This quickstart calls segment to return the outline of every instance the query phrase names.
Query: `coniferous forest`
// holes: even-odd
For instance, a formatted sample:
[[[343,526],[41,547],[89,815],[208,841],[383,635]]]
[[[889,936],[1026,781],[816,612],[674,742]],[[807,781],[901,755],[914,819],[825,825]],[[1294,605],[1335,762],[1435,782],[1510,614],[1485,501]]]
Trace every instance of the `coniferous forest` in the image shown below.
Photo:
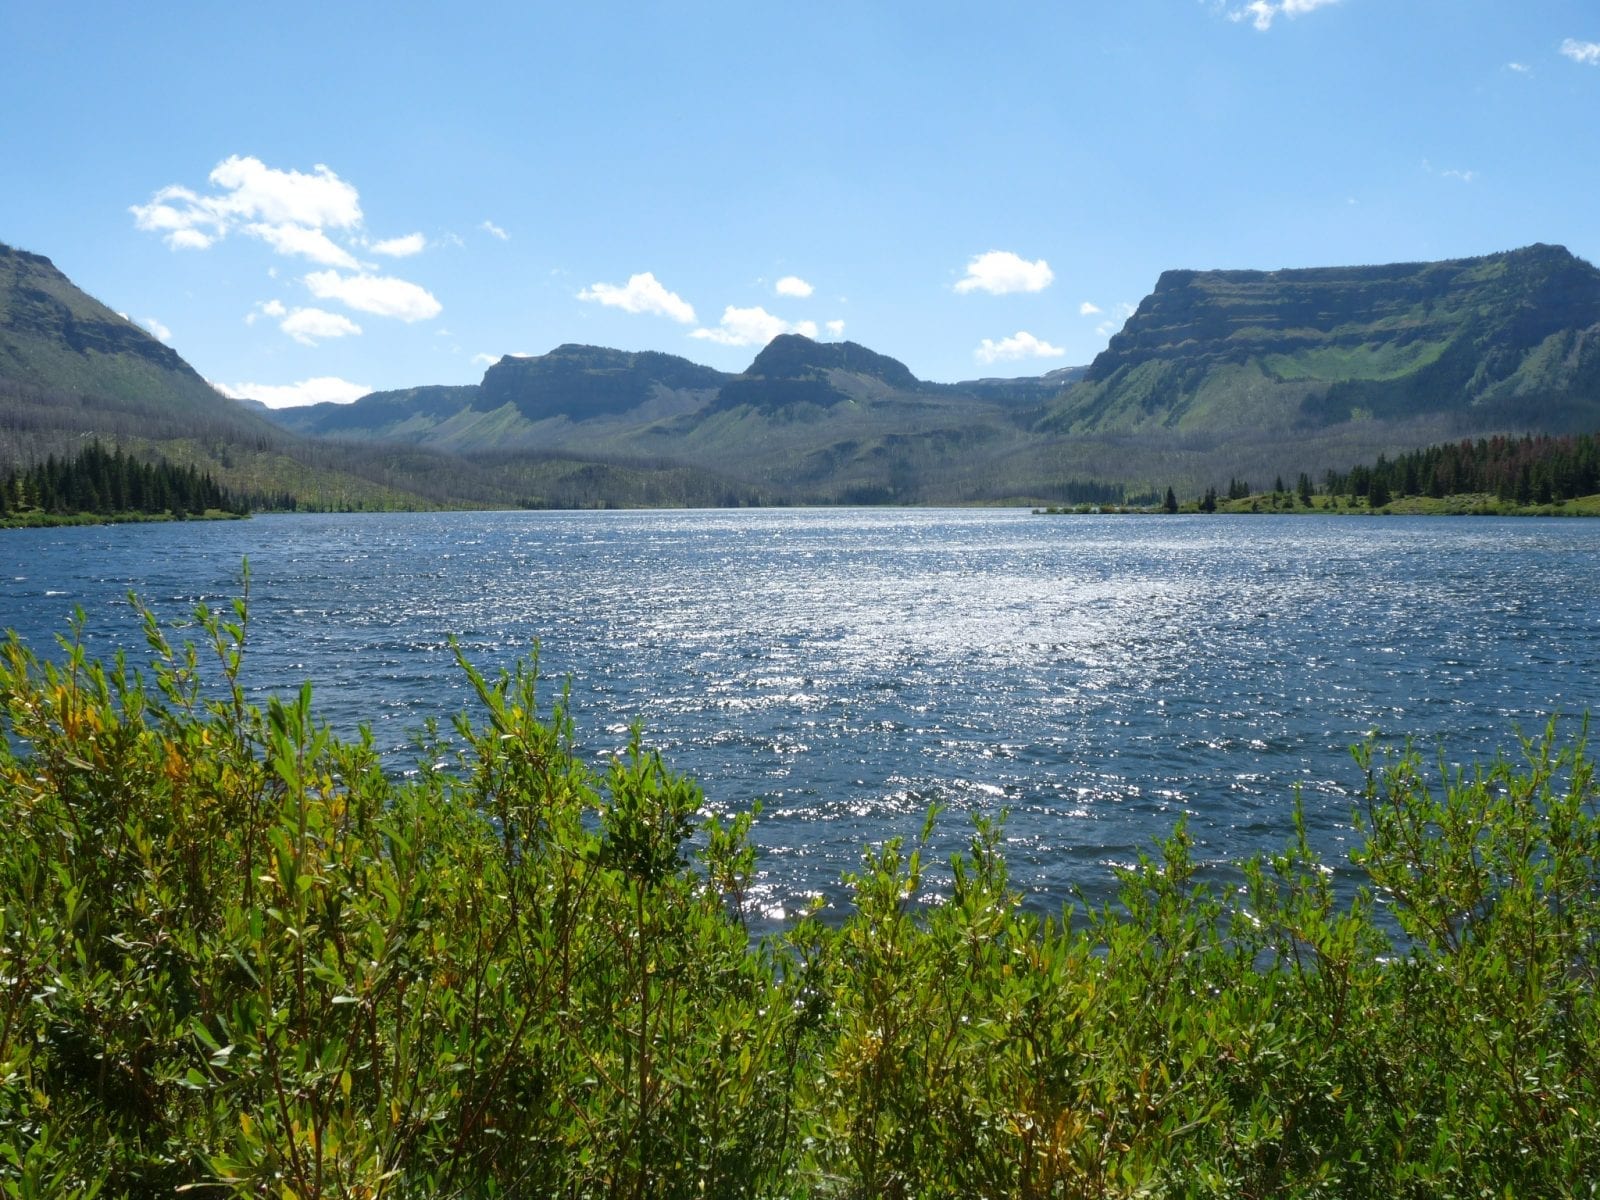
[[[179,517],[217,512],[244,516],[250,505],[220,487],[210,475],[190,466],[143,462],[114,447],[108,450],[95,440],[73,457],[64,459],[51,455],[41,462],[10,471],[0,483],[0,519],[22,517],[32,513],[53,516],[85,514],[107,517],[134,514],[149,516],[163,514]]]

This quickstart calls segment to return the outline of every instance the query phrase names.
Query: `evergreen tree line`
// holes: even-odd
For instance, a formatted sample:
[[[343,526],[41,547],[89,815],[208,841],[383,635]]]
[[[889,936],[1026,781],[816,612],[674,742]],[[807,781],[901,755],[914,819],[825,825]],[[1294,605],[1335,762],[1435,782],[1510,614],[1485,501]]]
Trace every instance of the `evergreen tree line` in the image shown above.
[[[100,515],[134,513],[179,515],[218,510],[244,515],[250,509],[245,500],[222,489],[209,473],[200,473],[196,468],[168,463],[150,464],[139,461],[117,448],[107,449],[96,440],[70,460],[50,455],[43,462],[9,472],[0,488],[0,516],[35,510],[58,515],[81,513]]]
[[[1526,504],[1546,504],[1600,492],[1600,440],[1591,434],[1555,436],[1496,437],[1434,446],[1389,459],[1382,456],[1371,466],[1358,466],[1346,473],[1327,471],[1323,483],[1327,494],[1365,496],[1377,507],[1393,496],[1428,496],[1436,498],[1463,493],[1494,493],[1500,500]],[[1384,499],[1370,500],[1374,493]]]

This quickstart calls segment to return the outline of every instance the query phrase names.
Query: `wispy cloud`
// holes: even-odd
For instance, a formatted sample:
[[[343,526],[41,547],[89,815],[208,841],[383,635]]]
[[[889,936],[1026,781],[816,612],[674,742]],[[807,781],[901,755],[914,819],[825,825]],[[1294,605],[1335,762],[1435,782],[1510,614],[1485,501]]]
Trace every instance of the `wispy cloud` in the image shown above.
[[[976,359],[984,364],[1031,358],[1056,358],[1065,356],[1065,350],[1040,339],[1024,330],[998,341],[985,338],[974,353]]]
[[[1041,291],[1049,286],[1055,277],[1046,260],[1029,261],[1010,251],[989,251],[973,257],[967,265],[967,274],[954,285],[954,291],[962,294],[979,291],[995,294]]]
[[[812,284],[799,277],[791,275],[779,279],[774,286],[774,290],[777,295],[786,297],[803,298],[809,297],[813,294],[814,288]]]
[[[1478,177],[1478,171],[1453,168],[1440,169],[1434,166],[1430,160],[1424,159],[1422,163],[1422,169],[1429,174],[1467,184],[1474,182]]]
[[[1104,337],[1108,337],[1117,332],[1136,311],[1136,306],[1126,302],[1121,302],[1114,306],[1112,317],[1099,324],[1096,328],[1096,335]]]
[[[285,408],[326,402],[337,403],[349,403],[371,392],[369,386],[330,376],[311,378],[289,385],[268,385],[249,383],[216,386],[226,394],[236,399],[251,399],[259,401],[271,408]]]
[[[399,237],[378,241],[370,247],[373,253],[396,258],[416,255],[426,248],[427,242],[423,234],[418,232]]]
[[[510,239],[510,235],[506,230],[486,218],[480,223],[479,227],[482,231],[487,233],[499,240],[505,241]]]
[[[1089,316],[1098,314],[1102,311],[1100,307],[1089,301],[1083,301],[1079,307],[1079,312],[1081,316]]]
[[[1270,29],[1275,19],[1280,16],[1295,18],[1320,8],[1336,4],[1340,0],[1252,0],[1244,5],[1218,5],[1233,22],[1249,21],[1257,30],[1264,31]]]
[[[1507,69],[1520,74],[1526,74],[1531,72],[1530,65],[1520,62],[1514,61],[1507,63]]]
[[[1600,66],[1600,42],[1584,42],[1571,38],[1566,38],[1558,50],[1563,56],[1577,63],[1594,66]]]
[[[171,330],[162,322],[156,318],[148,316],[140,319],[138,323],[146,329],[158,340],[163,343],[170,343],[172,338]]]
[[[418,285],[398,278],[365,274],[343,276],[334,270],[308,274],[303,281],[312,294],[320,299],[334,299],[353,309],[375,315],[394,318],[410,323],[433,318],[442,311],[442,305],[430,292]]]
[[[631,314],[646,314],[663,316],[683,324],[692,324],[695,320],[694,307],[660,283],[650,271],[632,275],[624,286],[597,282],[579,292],[578,299],[620,309]]]

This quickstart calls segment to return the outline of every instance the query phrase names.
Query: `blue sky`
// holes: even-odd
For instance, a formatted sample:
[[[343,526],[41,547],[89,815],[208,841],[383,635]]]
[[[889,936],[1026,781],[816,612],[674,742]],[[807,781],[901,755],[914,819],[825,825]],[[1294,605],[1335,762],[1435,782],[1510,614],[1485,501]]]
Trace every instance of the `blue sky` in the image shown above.
[[[865,343],[931,380],[1031,374],[1089,361],[1166,268],[1271,268],[1465,257],[1545,240],[1600,259],[1600,5],[1583,0],[1064,0],[1047,3],[488,3],[64,4],[8,0],[1,6],[0,241],[48,255],[82,287],[164,338],[211,381],[277,403],[350,398],[372,389],[477,381],[488,361],[574,342],[671,352],[730,371],[745,367],[769,337],[788,329]]]

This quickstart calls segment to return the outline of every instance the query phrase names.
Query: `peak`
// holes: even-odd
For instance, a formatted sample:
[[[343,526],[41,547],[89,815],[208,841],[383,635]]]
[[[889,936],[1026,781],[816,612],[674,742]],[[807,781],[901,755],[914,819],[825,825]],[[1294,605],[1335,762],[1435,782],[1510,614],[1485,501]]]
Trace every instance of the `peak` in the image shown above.
[[[876,378],[896,388],[914,390],[919,382],[901,362],[853,342],[818,342],[803,335],[790,333],[777,336],[760,352],[745,374],[772,379],[789,379],[810,377],[829,370],[838,370]]]

